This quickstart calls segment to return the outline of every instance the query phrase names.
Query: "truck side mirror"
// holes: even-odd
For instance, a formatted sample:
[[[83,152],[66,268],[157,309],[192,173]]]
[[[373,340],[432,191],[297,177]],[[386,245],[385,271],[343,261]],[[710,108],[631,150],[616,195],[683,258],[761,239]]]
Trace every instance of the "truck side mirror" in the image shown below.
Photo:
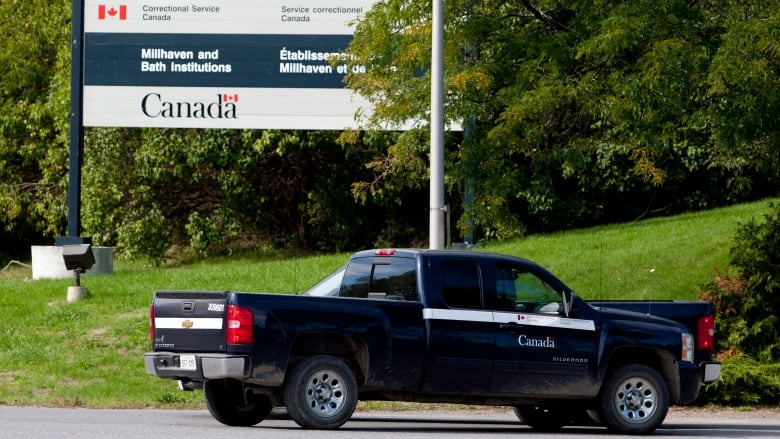
[[[571,301],[573,301],[573,297],[571,293],[567,294],[566,290],[563,290],[561,295],[562,295],[563,308],[565,316],[566,317],[568,318],[570,313],[571,305],[572,305]]]

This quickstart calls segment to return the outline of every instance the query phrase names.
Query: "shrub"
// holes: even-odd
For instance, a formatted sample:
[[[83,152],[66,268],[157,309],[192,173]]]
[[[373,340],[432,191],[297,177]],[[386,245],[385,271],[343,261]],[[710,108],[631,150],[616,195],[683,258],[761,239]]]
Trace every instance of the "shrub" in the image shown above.
[[[706,402],[732,405],[759,404],[777,404],[780,400],[780,366],[775,363],[780,357],[780,320],[776,311],[780,308],[780,256],[776,250],[780,247],[780,208],[771,204],[772,213],[765,215],[765,221],[759,224],[754,221],[739,226],[731,252],[731,267],[724,273],[716,272],[713,280],[703,287],[700,299],[710,301],[714,304],[717,335],[715,349],[723,363],[723,373],[719,381],[705,388],[703,398]]]
[[[727,336],[719,337],[717,349],[721,352],[740,352],[765,363],[780,359],[780,320],[776,312],[780,307],[780,256],[777,251],[780,246],[780,207],[771,204],[772,213],[765,215],[765,222],[758,224],[754,221],[742,225],[738,228],[735,238],[735,244],[731,250],[732,264],[736,271],[730,269],[725,275],[717,272],[713,281],[704,286],[700,298],[713,302],[716,312],[716,322],[719,332]]]
[[[723,355],[727,356],[734,352],[742,352],[747,333],[747,324],[740,311],[745,302],[749,300],[745,281],[741,274],[729,268],[726,273],[716,272],[712,281],[705,286],[699,298],[713,303],[715,315],[716,338],[715,351]]]
[[[207,217],[203,216],[197,212],[190,214],[187,224],[185,224],[185,230],[189,239],[189,246],[196,254],[202,257],[207,257],[228,252],[230,243],[238,240],[240,225],[231,222],[230,212],[219,209]]]
[[[123,224],[118,228],[118,239],[117,246],[122,254],[130,258],[141,257],[148,258],[152,264],[156,266],[161,264],[166,250],[171,242],[170,234],[167,229],[166,221],[159,209],[152,208],[134,221]]]
[[[746,284],[746,293],[740,311],[750,329],[745,342],[745,352],[756,356],[759,360],[768,362],[780,359],[780,320],[777,313],[780,308],[780,247],[780,206],[772,205],[773,212],[765,215],[765,221],[759,224],[753,221],[740,227],[737,232],[735,240],[736,244],[732,251],[732,264],[740,268]]]
[[[767,406],[780,404],[780,364],[774,363],[760,363],[744,355],[735,355],[724,360],[722,373],[720,379],[714,383],[703,388],[699,402],[706,404],[717,404],[731,406],[750,406],[763,405]]]

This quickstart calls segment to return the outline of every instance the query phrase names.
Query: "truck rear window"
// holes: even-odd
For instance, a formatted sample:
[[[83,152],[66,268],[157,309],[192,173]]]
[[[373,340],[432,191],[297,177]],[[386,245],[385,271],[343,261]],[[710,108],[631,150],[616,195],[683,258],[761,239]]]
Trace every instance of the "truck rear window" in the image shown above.
[[[416,262],[414,258],[390,257],[377,257],[353,258],[347,267],[339,294],[342,297],[371,298],[384,298],[392,300],[418,301],[416,277]]]

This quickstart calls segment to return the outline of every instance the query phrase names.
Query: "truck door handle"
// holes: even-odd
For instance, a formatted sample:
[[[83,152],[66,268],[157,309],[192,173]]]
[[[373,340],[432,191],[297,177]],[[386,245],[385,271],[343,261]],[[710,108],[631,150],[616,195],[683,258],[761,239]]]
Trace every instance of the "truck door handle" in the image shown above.
[[[185,312],[192,313],[194,310],[194,302],[184,302],[182,305],[182,311]]]
[[[521,325],[514,323],[504,323],[499,326],[501,330],[506,330],[511,333],[514,332],[518,332],[522,329]]]

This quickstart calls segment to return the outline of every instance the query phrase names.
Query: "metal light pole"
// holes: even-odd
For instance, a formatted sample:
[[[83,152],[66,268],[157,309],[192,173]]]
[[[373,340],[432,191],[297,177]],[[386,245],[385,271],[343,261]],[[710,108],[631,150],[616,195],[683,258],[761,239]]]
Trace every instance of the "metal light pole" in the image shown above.
[[[430,199],[429,248],[434,249],[444,249],[444,219],[446,207],[444,201],[444,109],[443,76],[444,64],[443,60],[444,30],[444,0],[433,0],[432,13],[432,51],[431,74],[431,109],[430,132]]]

